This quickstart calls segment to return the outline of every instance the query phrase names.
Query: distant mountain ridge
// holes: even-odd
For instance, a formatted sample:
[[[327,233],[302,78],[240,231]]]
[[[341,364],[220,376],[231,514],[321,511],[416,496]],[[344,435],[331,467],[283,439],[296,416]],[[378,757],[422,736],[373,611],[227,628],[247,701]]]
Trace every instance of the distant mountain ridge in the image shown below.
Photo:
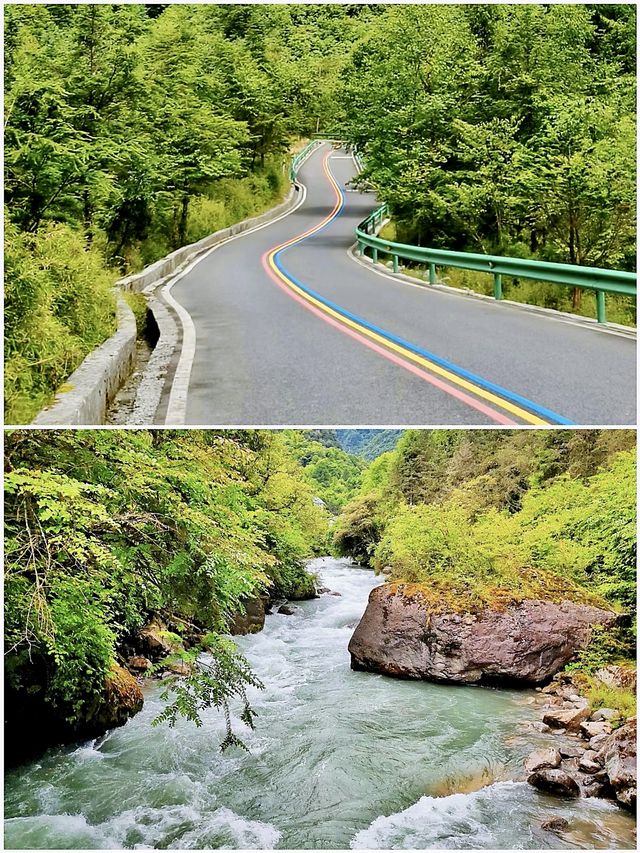
[[[303,431],[308,440],[315,441],[327,447],[335,447],[362,458],[371,461],[387,451],[394,449],[404,430],[400,429],[308,429]]]
[[[387,451],[394,449],[404,430],[400,429],[338,429],[334,431],[339,445],[344,450],[371,461]]]

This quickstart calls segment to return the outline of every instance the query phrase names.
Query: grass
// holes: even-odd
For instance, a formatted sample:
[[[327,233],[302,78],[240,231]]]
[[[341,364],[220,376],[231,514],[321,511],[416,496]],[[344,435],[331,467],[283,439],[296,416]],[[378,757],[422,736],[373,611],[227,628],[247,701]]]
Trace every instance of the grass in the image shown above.
[[[611,610],[611,604],[567,579],[548,571],[521,570],[517,575],[509,575],[499,580],[465,577],[459,572],[451,569],[447,576],[431,576],[427,581],[411,582],[392,576],[392,580],[386,586],[390,594],[398,594],[409,601],[414,600],[420,602],[432,613],[468,613],[477,614],[488,608],[503,611],[528,599],[544,600],[556,603],[569,600],[577,604],[586,604]]]
[[[635,693],[628,689],[612,687],[604,684],[592,674],[578,671],[572,674],[574,681],[594,711],[600,708],[611,708],[619,711],[622,719],[636,715],[637,702]],[[617,722],[613,721],[614,727]]]

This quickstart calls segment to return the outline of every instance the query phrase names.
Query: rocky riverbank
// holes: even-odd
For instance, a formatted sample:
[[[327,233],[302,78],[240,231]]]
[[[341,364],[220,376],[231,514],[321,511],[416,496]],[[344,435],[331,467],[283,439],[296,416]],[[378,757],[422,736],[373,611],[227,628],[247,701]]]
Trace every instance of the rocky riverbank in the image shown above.
[[[154,614],[139,631],[123,640],[119,647],[118,664],[113,666],[105,677],[102,692],[89,698],[72,720],[44,701],[42,686],[46,679],[46,673],[33,672],[33,682],[21,691],[7,690],[5,700],[6,761],[11,766],[36,757],[50,747],[99,737],[109,730],[121,726],[142,710],[144,704],[143,687],[146,680],[186,676],[193,670],[193,650],[199,649],[207,631],[183,619],[165,614]],[[236,615],[230,627],[230,634],[241,635],[262,631],[267,613],[290,614],[289,602],[315,598],[330,591],[324,587],[318,587],[310,574],[291,593],[288,599],[272,598],[268,595],[246,599],[243,612]],[[29,739],[12,735],[26,730],[32,732]]]
[[[634,809],[636,800],[636,718],[624,719],[618,708],[592,708],[571,674],[559,672],[588,644],[594,625],[610,625],[616,622],[617,614],[595,607],[566,601],[556,602],[532,600],[476,613],[434,612],[430,597],[422,594],[420,585],[392,583],[373,588],[365,612],[349,643],[352,669],[377,672],[396,677],[421,679],[440,683],[537,686],[541,720],[530,723],[534,732],[553,735],[558,744],[534,751],[525,762],[526,781],[541,791],[566,797],[603,797],[613,799],[624,807]],[[609,667],[598,674],[604,685],[635,690],[634,671],[620,667]]]
[[[637,739],[636,716],[624,720],[617,708],[600,708],[593,711],[570,674],[562,673],[540,691],[540,722],[537,727],[538,731],[553,733],[558,737],[558,745],[535,751],[526,760],[524,766],[529,784],[547,793],[565,797],[601,797],[615,800],[624,807],[635,810],[637,781],[636,770],[636,747]],[[611,672],[604,671],[603,676],[611,676]]]

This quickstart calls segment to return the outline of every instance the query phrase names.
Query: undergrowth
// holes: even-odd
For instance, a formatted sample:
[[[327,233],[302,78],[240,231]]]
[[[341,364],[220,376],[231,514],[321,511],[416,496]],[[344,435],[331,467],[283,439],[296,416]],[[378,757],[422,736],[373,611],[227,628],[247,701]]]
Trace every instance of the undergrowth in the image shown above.
[[[109,267],[99,246],[106,250],[105,240],[98,234],[94,246],[88,246],[81,233],[65,224],[50,224],[36,234],[21,233],[10,221],[5,223],[5,419],[7,423],[22,424],[31,422],[41,408],[50,403],[58,389],[89,353],[116,331],[116,297],[112,287],[123,272]],[[212,185],[208,194],[193,199],[188,221],[187,243],[194,242],[211,233],[264,212],[283,199],[288,183],[287,157],[269,160],[264,168],[244,178],[221,179]],[[161,212],[156,228],[146,240],[126,250],[124,260],[126,273],[138,271],[172,251],[169,223],[170,211],[167,207],[164,220]],[[135,313],[139,336],[146,325],[146,304],[139,294],[127,294],[125,298]]]
[[[116,327],[114,283],[117,276],[107,269],[98,250],[88,247],[80,234],[64,224],[53,224],[35,234],[20,233],[12,223],[5,222],[5,422],[10,423],[28,423],[52,398],[56,390],[90,352],[114,332]]]

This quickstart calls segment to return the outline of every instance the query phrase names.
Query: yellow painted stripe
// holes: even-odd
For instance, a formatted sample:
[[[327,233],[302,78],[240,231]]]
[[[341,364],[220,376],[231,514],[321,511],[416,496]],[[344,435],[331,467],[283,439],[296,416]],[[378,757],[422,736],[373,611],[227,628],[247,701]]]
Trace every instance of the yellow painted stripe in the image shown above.
[[[334,310],[301,289],[276,266],[273,256],[278,252],[313,234],[334,217],[341,204],[342,199],[336,182],[328,167],[328,153],[323,162],[324,172],[336,194],[337,200],[331,213],[315,226],[272,249],[268,255],[268,262],[272,271],[285,285],[324,313],[388,349],[395,351],[404,358],[410,360],[431,372],[439,375],[460,387],[518,417],[531,425],[548,425],[549,422],[473,383],[429,360],[378,334]]]

